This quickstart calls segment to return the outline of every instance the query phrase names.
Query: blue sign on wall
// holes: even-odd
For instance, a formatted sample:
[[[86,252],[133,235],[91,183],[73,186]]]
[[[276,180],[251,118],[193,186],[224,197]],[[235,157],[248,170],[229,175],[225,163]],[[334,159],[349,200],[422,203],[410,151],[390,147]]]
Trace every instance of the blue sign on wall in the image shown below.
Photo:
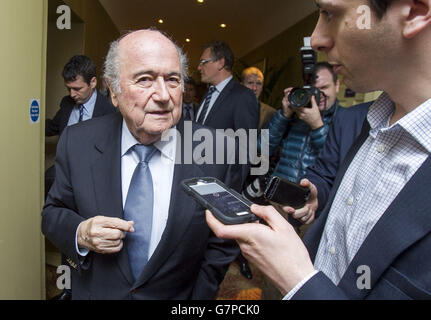
[[[30,103],[30,119],[31,123],[37,123],[39,122],[40,114],[40,105],[39,100],[35,99],[32,99]]]

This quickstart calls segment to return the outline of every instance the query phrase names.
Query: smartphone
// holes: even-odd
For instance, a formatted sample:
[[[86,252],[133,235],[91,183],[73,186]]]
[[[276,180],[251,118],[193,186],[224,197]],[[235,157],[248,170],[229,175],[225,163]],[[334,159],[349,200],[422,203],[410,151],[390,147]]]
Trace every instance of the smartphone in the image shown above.
[[[310,192],[309,188],[303,187],[298,184],[282,178],[278,176],[273,176],[270,180],[268,184],[264,193],[265,198],[276,203],[284,206],[288,206],[292,207],[296,209],[302,208],[308,200],[310,196]]]
[[[217,179],[212,177],[204,177],[202,178],[195,178],[182,181],[181,185],[184,191],[195,199],[200,204],[211,211],[217,219],[219,219],[222,223],[231,225],[252,222],[260,219],[250,211],[251,202],[243,197],[234,190],[231,189]]]

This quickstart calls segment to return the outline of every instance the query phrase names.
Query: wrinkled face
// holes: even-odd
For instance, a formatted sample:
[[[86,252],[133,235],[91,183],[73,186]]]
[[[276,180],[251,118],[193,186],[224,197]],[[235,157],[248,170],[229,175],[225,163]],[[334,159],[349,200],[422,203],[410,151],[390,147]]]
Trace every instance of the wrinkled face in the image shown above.
[[[393,24],[394,20],[389,18],[387,13],[380,21],[373,11],[369,9],[370,29],[359,28],[364,20],[364,14],[358,13],[358,8],[365,6],[369,7],[369,2],[365,0],[315,0],[320,12],[320,17],[313,33],[311,42],[314,49],[326,52],[328,62],[333,65],[335,73],[342,75],[347,86],[358,92],[364,92],[378,90],[385,76],[395,66],[389,67],[391,60],[391,52],[397,52],[396,36],[397,31]]]
[[[126,122],[129,129],[138,141],[145,144],[157,141],[163,132],[177,124],[181,116],[182,102],[182,78],[180,58],[177,50],[170,40],[159,33],[154,31],[138,31],[127,36],[121,40],[119,45],[120,83],[121,93],[114,93],[112,100],[115,106],[118,107]]]
[[[243,83],[244,86],[252,90],[255,94],[257,99],[259,99],[263,89],[263,78],[258,75],[254,74],[250,74],[246,76],[245,77]]]
[[[78,106],[79,105],[86,103],[91,97],[97,85],[97,80],[94,76],[90,83],[91,84],[87,84],[82,76],[78,75],[74,81],[66,82],[65,81],[65,85],[69,92],[70,96],[75,102]]]
[[[317,88],[325,94],[326,100],[323,96],[320,102],[319,107],[320,111],[326,110],[330,108],[335,102],[337,94],[339,90],[339,83],[334,83],[332,75],[330,71],[325,68],[318,71],[316,75],[316,81],[314,85]]]
[[[194,85],[186,83],[185,86],[184,90],[183,101],[188,104],[193,102],[195,98],[196,94],[196,89]]]
[[[210,47],[204,50],[201,56],[199,66],[198,64],[198,69],[201,74],[201,81],[204,83],[216,85],[217,83],[217,79],[221,70],[223,69],[224,65],[224,59],[215,61],[212,55]]]

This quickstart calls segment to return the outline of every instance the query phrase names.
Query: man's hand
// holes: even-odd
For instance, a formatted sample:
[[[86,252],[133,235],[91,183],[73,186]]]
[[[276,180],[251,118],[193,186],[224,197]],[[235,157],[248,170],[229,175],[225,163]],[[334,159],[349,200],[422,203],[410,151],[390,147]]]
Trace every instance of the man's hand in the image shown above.
[[[118,218],[113,218],[97,216],[81,223],[78,229],[78,245],[98,253],[105,254],[111,254],[119,252],[123,247],[123,240],[126,236],[126,232],[134,232],[133,221],[125,221]]]
[[[271,206],[261,206],[253,205],[250,210],[259,217],[265,220],[269,226],[257,223],[247,223],[239,225],[225,225],[215,218],[210,211],[206,211],[206,219],[209,226],[213,231],[217,237],[225,239],[235,239],[238,243],[245,257],[263,272],[277,287],[284,296],[307,276],[315,271],[307,250],[291,225]]]
[[[284,90],[284,96],[282,102],[282,112],[283,116],[289,119],[293,115],[294,111],[290,108],[290,103],[288,99],[288,97],[293,88],[294,87],[290,87]]]
[[[296,113],[299,119],[303,120],[305,122],[310,126],[312,130],[316,130],[324,125],[320,112],[320,110],[317,104],[314,96],[313,95],[311,100],[312,108],[307,108],[303,107],[297,110]]]
[[[315,213],[318,207],[318,199],[317,197],[318,193],[317,189],[314,184],[313,184],[307,179],[301,179],[300,185],[304,187],[308,187],[310,190],[310,195],[309,199],[306,203],[302,208],[296,210],[293,208],[288,206],[282,207],[283,211],[287,213],[292,215],[292,217],[300,221],[304,224],[311,224],[315,219]]]

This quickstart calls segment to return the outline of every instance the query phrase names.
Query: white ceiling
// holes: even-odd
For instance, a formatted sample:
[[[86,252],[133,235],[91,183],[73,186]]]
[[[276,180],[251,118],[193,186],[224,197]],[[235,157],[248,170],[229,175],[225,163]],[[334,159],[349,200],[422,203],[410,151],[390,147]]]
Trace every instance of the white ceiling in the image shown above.
[[[154,26],[170,34],[180,46],[184,48],[188,55],[191,63],[191,67],[196,67],[203,45],[214,40],[223,40],[229,43],[237,58],[245,55],[282,32],[316,10],[315,2],[311,0],[205,0],[205,4],[200,4],[195,0],[99,0],[120,31],[139,29]],[[228,27],[224,30],[218,26],[224,22]],[[164,19],[164,24],[158,24],[157,19]],[[185,38],[190,38],[192,42],[186,43]]]

